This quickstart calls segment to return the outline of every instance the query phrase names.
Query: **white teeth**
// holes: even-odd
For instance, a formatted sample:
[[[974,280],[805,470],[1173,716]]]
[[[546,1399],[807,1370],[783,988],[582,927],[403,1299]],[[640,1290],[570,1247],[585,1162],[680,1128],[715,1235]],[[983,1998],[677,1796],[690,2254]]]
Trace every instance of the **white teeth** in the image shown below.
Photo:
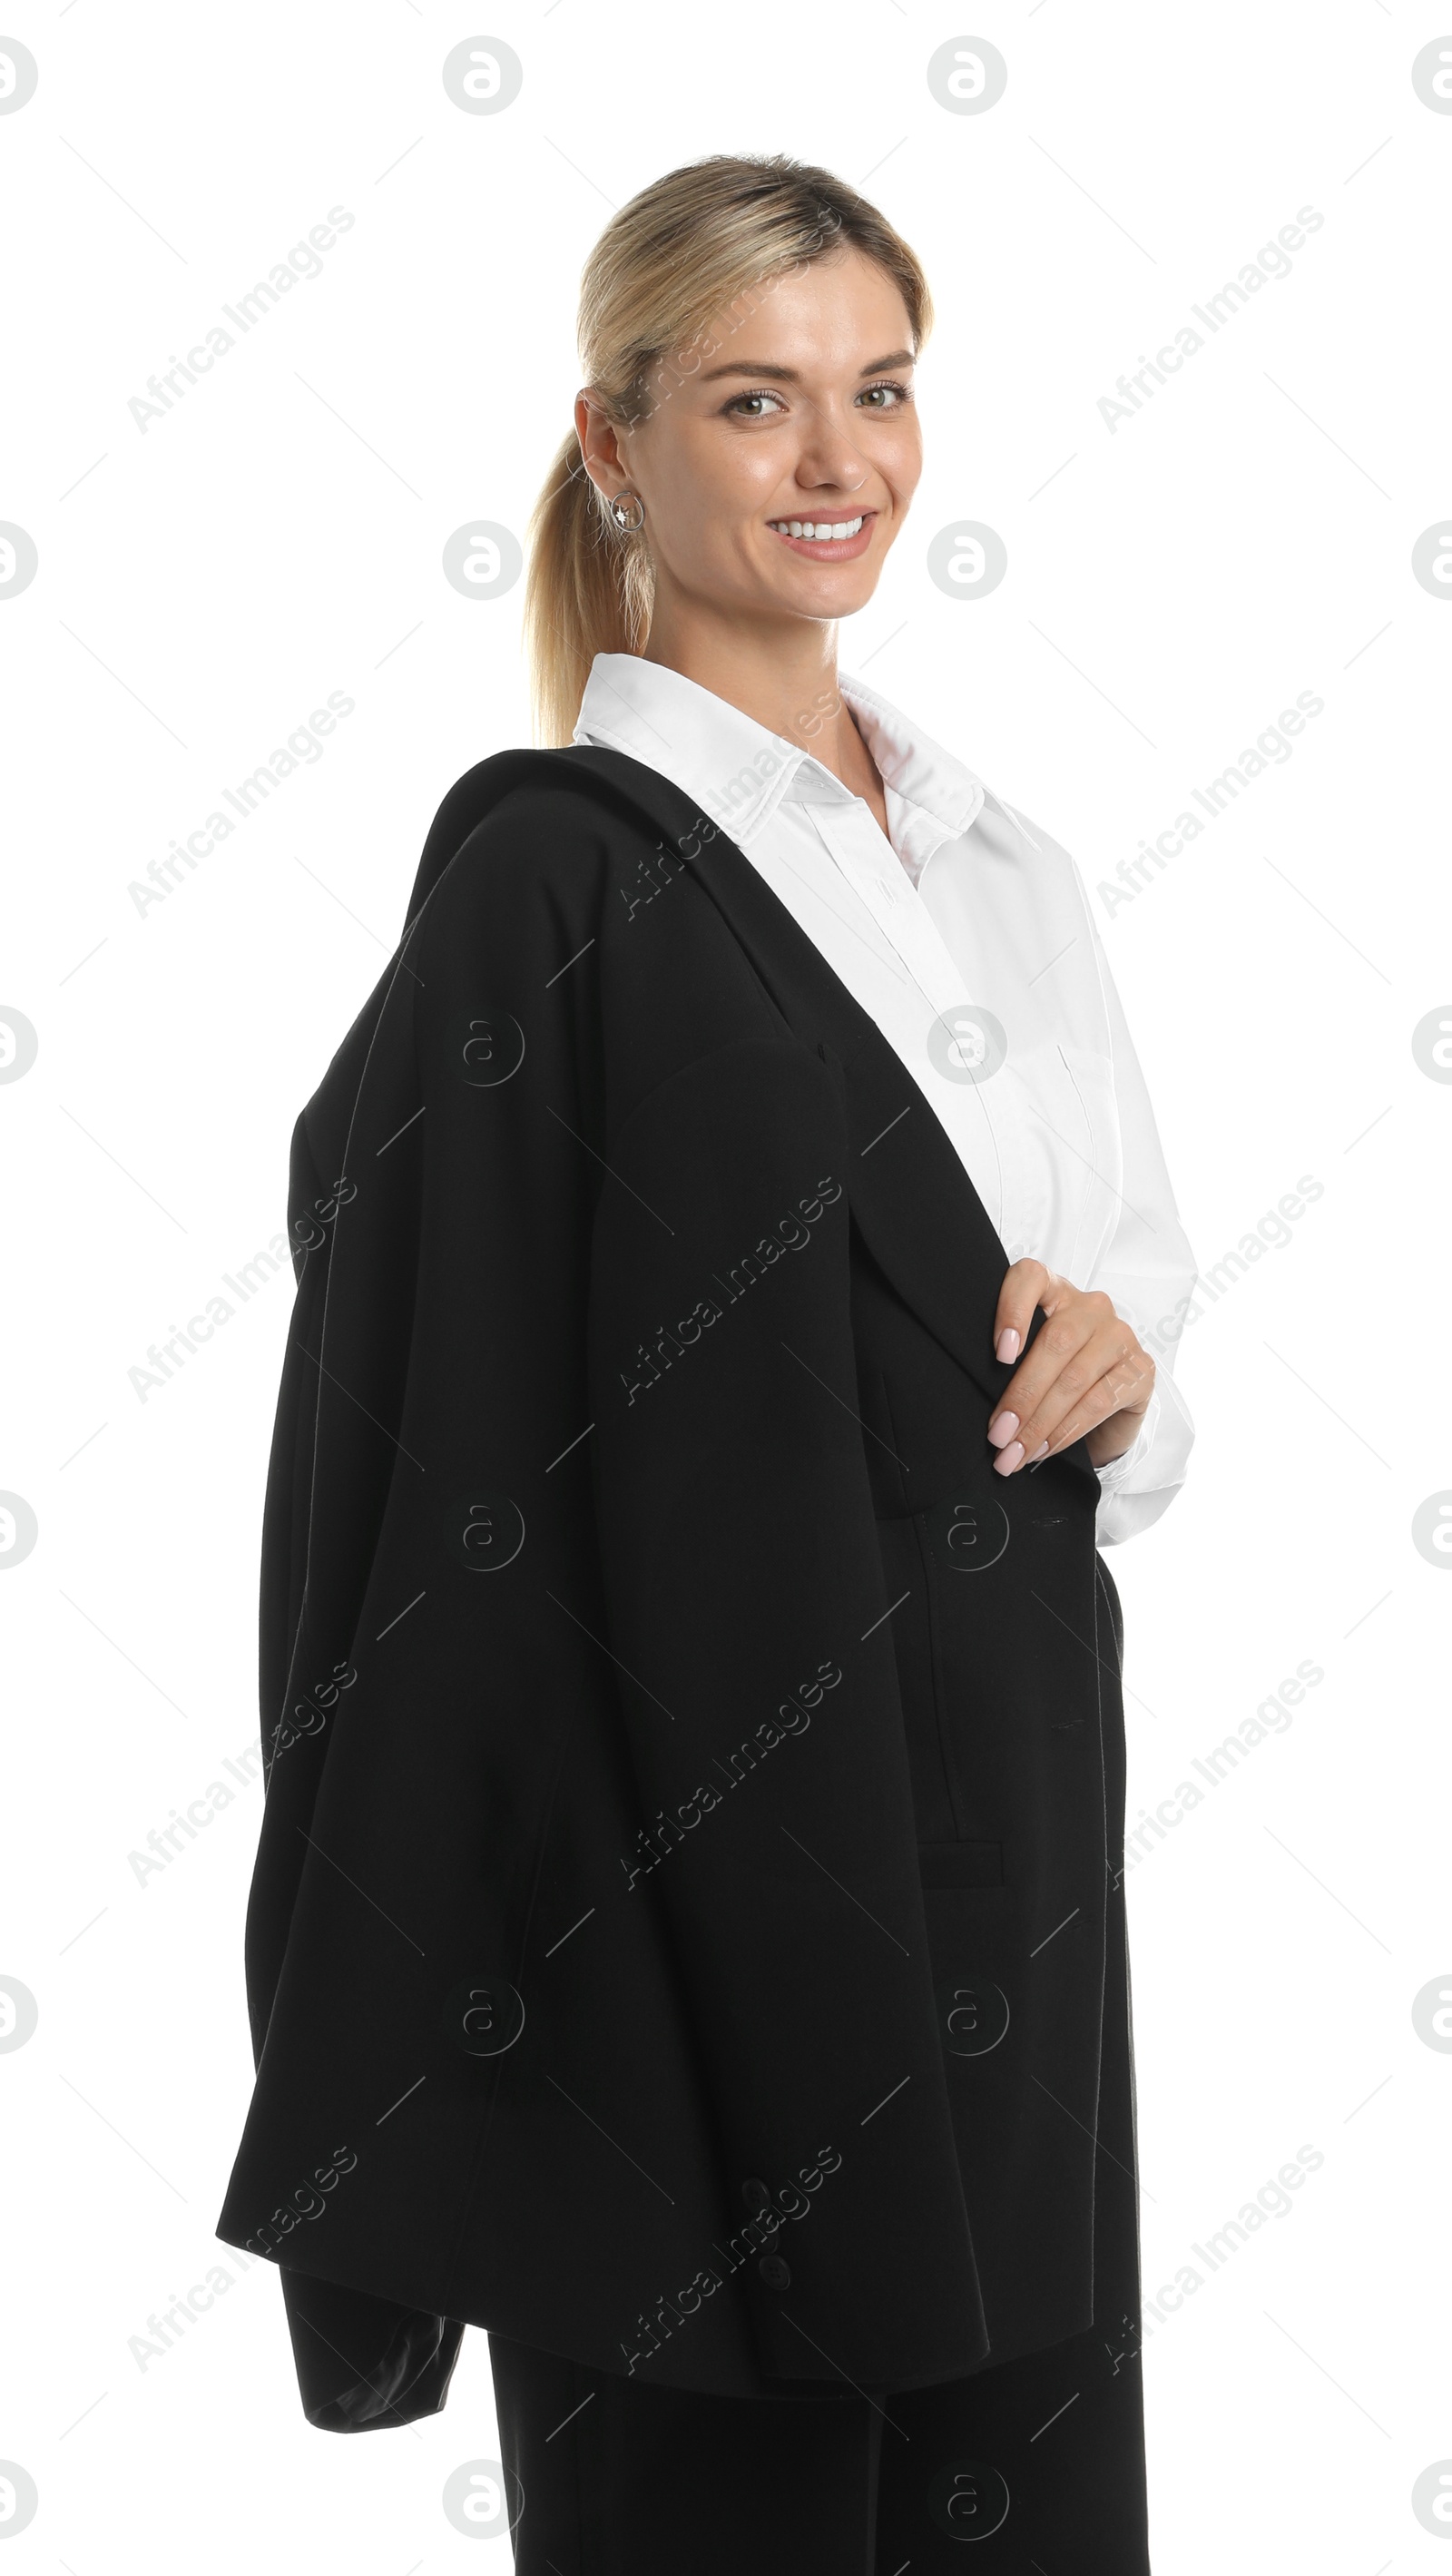
[[[841,522],[817,522],[797,520],[770,522],[774,529],[796,538],[804,538],[816,541],[848,539],[859,532],[863,524],[863,515]]]

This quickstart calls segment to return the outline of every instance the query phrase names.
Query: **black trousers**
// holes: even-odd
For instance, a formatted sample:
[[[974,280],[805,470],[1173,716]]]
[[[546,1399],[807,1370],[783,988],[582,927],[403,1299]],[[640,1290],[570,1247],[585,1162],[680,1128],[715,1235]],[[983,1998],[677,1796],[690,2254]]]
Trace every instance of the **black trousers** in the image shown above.
[[[736,2399],[650,2387],[538,2351],[491,2332],[489,2340],[518,2576],[908,2576],[971,2570],[971,2576],[1148,2576],[1141,2372],[1136,2335],[1093,2332],[951,2384],[823,2401]]]

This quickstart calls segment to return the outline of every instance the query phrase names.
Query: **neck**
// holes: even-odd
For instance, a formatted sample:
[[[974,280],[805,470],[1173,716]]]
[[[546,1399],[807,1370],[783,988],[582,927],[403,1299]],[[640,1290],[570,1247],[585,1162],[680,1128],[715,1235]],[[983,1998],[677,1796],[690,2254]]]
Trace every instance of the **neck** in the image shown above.
[[[835,625],[795,619],[767,628],[663,617],[657,610],[642,658],[675,670],[815,758],[859,792],[878,776],[838,686]]]

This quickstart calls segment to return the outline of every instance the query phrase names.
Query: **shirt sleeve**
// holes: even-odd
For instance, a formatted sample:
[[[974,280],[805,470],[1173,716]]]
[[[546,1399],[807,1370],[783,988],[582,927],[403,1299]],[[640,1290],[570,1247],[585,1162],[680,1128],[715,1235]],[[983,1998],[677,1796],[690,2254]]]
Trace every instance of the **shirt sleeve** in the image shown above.
[[[1091,1277],[1078,1284],[1105,1292],[1156,1360],[1156,1381],[1138,1437],[1127,1451],[1098,1470],[1101,1492],[1095,1537],[1100,1548],[1121,1543],[1158,1521],[1184,1480],[1196,1429],[1184,1393],[1173,1377],[1175,1354],[1197,1275],[1195,1259],[1178,1212],[1146,1085],[1078,866],[1074,868],[1103,994],[1109,1025],[1113,1083],[1122,1143],[1121,1209],[1118,1224]]]

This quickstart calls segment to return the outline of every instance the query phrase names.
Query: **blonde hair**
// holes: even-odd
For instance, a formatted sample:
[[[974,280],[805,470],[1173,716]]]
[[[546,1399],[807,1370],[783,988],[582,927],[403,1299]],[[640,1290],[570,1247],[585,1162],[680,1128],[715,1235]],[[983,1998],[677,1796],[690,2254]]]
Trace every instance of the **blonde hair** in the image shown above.
[[[902,293],[916,353],[932,328],[932,308],[925,275],[909,246],[871,203],[829,172],[778,154],[767,156],[711,156],[672,170],[639,193],[607,225],[584,266],[579,309],[579,349],[585,384],[619,429],[634,428],[690,374],[710,352],[694,346],[709,321],[740,306],[743,322],[756,307],[754,292],[839,250],[853,249],[877,263]],[[559,446],[530,518],[523,626],[537,742],[552,748],[570,743],[594,654],[643,651],[653,614],[654,576],[646,534],[622,532],[586,470],[574,426]]]

